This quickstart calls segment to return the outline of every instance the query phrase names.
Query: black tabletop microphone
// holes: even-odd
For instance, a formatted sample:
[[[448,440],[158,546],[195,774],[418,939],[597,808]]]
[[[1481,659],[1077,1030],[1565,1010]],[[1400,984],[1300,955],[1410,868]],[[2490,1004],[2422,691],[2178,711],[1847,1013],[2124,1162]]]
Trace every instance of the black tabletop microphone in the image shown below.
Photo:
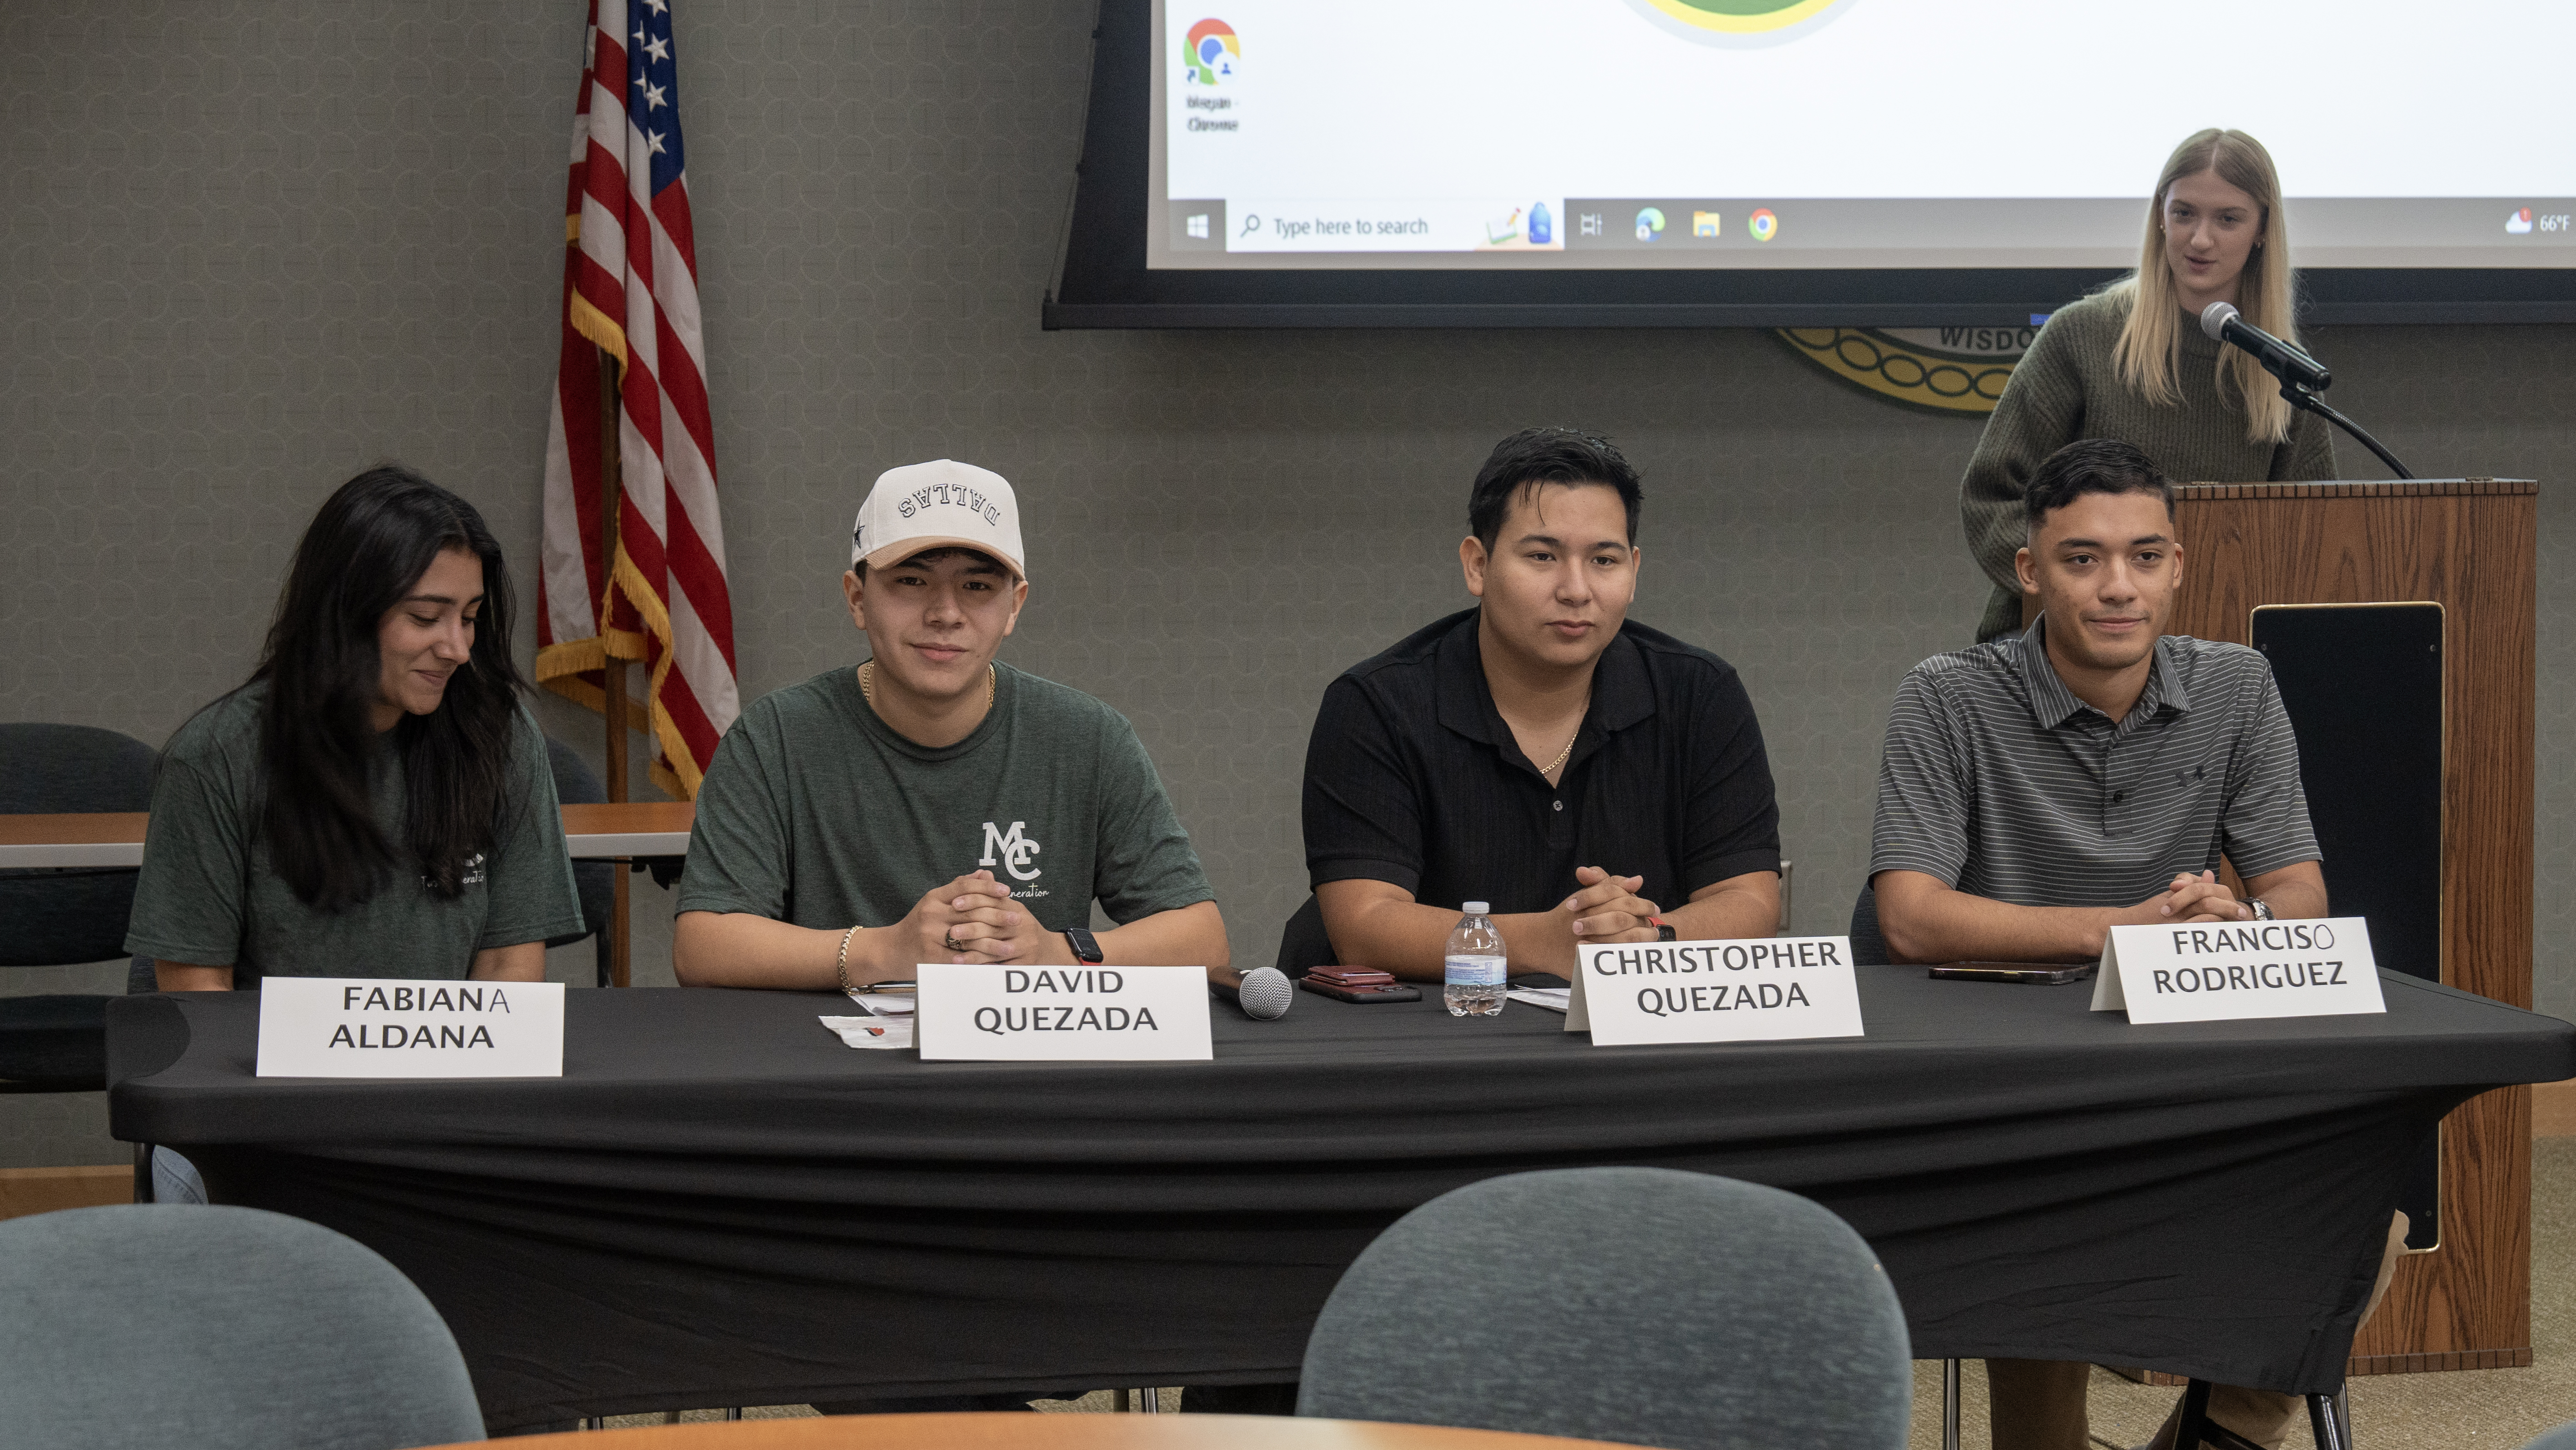
[[[2199,316],[2202,331],[2213,340],[2231,344],[2255,356],[2262,366],[2287,386],[2322,392],[2332,380],[2328,369],[2303,350],[2244,321],[2236,305],[2220,300],[2209,305]]]
[[[1295,998],[1295,992],[1286,975],[1271,967],[1260,967],[1246,973],[1226,968],[1208,968],[1210,996],[1222,1001],[1231,1001],[1253,1020],[1274,1020],[1285,1014]]]

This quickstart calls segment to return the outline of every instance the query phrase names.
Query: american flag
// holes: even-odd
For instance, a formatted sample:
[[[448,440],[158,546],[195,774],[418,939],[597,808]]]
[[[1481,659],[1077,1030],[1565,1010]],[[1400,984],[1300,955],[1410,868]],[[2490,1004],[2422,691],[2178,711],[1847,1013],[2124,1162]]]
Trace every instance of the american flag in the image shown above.
[[[690,798],[739,707],[690,212],[668,0],[592,0],[566,201],[565,313],[545,475],[537,676],[547,686],[597,709],[605,706],[603,665],[611,656],[649,666],[646,719],[658,746],[652,778],[672,794]],[[622,484],[615,558],[603,557],[601,352],[621,363],[618,451]]]

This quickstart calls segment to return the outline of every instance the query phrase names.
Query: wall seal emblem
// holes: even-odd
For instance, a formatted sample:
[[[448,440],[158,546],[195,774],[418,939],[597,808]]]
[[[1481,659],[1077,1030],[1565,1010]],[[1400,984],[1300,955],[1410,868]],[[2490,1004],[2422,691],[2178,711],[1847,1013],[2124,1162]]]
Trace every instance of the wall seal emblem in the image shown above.
[[[1776,333],[1792,351],[1829,374],[1891,401],[1945,414],[1988,414],[1994,410],[2014,367],[2038,332],[2037,324],[2023,327],[1855,328],[1784,328]]]

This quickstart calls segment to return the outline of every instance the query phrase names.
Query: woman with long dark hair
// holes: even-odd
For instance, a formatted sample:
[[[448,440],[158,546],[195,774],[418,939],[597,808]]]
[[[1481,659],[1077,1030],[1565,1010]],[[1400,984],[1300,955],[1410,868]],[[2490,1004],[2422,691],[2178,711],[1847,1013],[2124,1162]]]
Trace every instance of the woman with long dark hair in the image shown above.
[[[322,506],[298,546],[260,662],[247,683],[206,707],[173,734],[161,763],[126,949],[153,959],[162,990],[222,990],[271,974],[541,981],[545,938],[579,932],[582,921],[542,733],[518,697],[525,684],[510,657],[511,591],[498,544],[472,505],[405,468],[385,465],[350,479]]]

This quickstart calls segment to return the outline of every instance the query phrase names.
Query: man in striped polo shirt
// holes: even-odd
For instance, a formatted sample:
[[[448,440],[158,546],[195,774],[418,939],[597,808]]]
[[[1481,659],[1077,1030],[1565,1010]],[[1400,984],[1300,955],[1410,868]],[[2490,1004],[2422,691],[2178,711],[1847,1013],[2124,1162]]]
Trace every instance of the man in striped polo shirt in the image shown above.
[[[1880,927],[1894,961],[2079,961],[2099,958],[2111,925],[2322,917],[2328,897],[2301,786],[2296,743],[2264,657],[2249,648],[2163,633],[2183,567],[2168,480],[2142,452],[2125,442],[2086,439],[2057,450],[2032,475],[2024,501],[2029,540],[2016,559],[2023,590],[2038,595],[2041,613],[2029,630],[1916,665],[1895,694],[1879,780],[1871,869]],[[1995,1450],[2084,1450],[2086,1364],[2046,1360],[1988,1360]],[[2261,1446],[2279,1446],[2302,1403],[2291,1395],[2222,1386],[2212,1393],[2211,1417]],[[2405,1231],[2402,1213],[2393,1224],[2377,1287],[2384,1291]],[[2216,877],[2223,854],[2246,883],[2242,899]],[[2153,1445],[2170,1447],[2171,1421]]]

